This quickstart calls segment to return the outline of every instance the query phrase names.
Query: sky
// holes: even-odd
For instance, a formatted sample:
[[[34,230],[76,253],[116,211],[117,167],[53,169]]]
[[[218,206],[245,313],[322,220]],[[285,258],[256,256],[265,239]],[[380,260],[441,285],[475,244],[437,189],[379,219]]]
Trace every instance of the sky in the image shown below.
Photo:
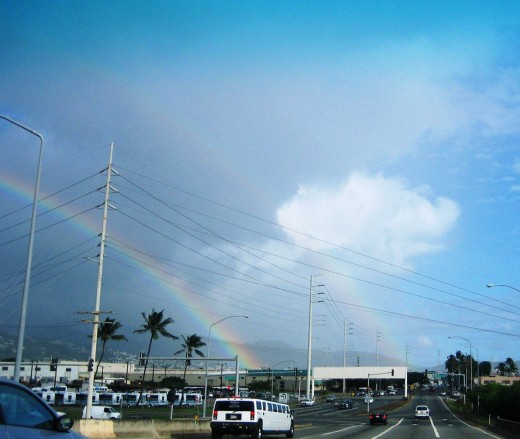
[[[313,366],[384,365],[392,358],[392,364],[437,367],[458,350],[482,361],[504,361],[508,356],[520,361],[519,225],[520,175],[520,10],[514,1],[163,1],[3,1],[0,5],[0,113],[44,135],[42,169],[26,331],[39,334],[85,332],[85,345],[92,326],[78,321],[95,308],[104,199],[111,144],[113,149],[100,308],[122,323],[125,335],[146,347],[147,337],[132,332],[144,322],[141,314],[160,309],[175,322],[169,327],[176,336],[200,335],[213,348],[209,355],[239,356],[243,367],[290,366],[290,348],[313,350]],[[17,331],[39,146],[37,137],[0,119],[0,305],[4,312],[0,330]],[[162,345],[172,353],[180,349],[181,340]]]

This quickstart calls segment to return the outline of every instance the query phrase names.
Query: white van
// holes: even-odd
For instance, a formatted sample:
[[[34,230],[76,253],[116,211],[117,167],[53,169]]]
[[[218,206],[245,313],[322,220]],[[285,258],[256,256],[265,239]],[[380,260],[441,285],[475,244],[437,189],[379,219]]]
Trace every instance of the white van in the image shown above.
[[[113,409],[112,407],[104,406],[91,406],[91,419],[121,419],[121,414]],[[86,413],[87,407],[84,407],[82,418],[85,419],[86,417]]]
[[[223,435],[250,435],[255,439],[261,439],[263,434],[285,434],[288,439],[294,437],[294,419],[293,412],[287,404],[272,402],[259,399],[247,398],[220,398],[215,401],[210,425],[212,433],[212,439],[221,439]]]

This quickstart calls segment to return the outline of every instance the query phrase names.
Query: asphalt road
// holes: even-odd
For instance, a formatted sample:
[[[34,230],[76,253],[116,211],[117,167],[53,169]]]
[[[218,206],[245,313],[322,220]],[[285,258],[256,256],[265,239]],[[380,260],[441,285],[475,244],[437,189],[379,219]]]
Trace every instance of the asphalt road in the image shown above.
[[[320,402],[310,407],[295,407],[295,439],[425,439],[435,439],[439,438],[452,439],[520,439],[520,435],[490,432],[482,428],[476,428],[457,418],[455,414],[450,411],[438,395],[426,392],[414,395],[412,400],[400,408],[388,412],[389,420],[387,425],[369,425],[367,406],[361,397],[354,398],[355,404],[354,409],[339,410],[331,403]],[[370,409],[387,407],[400,400],[401,395],[374,398],[374,403],[370,405]],[[414,420],[415,407],[420,404],[428,405],[431,415],[429,420]],[[192,434],[177,439],[210,439],[210,434]],[[286,438],[285,435],[263,435],[264,439]],[[234,439],[234,436],[224,436],[224,438]]]
[[[369,425],[367,407],[359,398],[353,410],[338,411],[331,403],[318,404],[312,407],[296,409],[295,416],[297,420],[295,437],[299,439],[312,439],[316,438],[339,439],[349,438],[360,439],[376,438],[395,439],[433,439],[437,438],[456,439],[479,439],[504,438],[504,437],[469,425],[456,417],[445,405],[439,396],[426,393],[415,395],[411,401],[401,408],[388,412],[389,420],[387,425]],[[419,404],[426,404],[430,409],[430,419],[415,420],[414,415],[415,407]],[[392,403],[397,398],[391,397],[375,398],[374,404],[371,404],[371,409],[381,407]]]

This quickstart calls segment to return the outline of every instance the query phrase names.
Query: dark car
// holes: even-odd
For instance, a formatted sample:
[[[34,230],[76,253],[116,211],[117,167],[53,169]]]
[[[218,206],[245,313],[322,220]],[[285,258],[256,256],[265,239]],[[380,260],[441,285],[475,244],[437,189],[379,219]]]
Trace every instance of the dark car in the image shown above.
[[[30,439],[35,438],[85,439],[85,437],[77,433],[70,430],[73,424],[73,420],[65,415],[61,416],[57,413],[37,395],[25,386],[11,380],[4,378],[0,378],[0,438],[19,438]]]
[[[336,407],[340,410],[343,409],[349,409],[353,408],[353,401],[349,399],[345,400],[340,400],[336,403]]]
[[[387,413],[383,410],[375,410],[370,413],[369,418],[370,425],[377,424],[387,424],[388,422],[388,417]]]

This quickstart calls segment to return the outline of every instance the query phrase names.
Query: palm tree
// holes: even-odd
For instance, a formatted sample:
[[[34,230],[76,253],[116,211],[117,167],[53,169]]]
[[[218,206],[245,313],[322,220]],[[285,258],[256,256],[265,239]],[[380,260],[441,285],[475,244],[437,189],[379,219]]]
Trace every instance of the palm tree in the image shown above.
[[[99,324],[97,335],[98,340],[102,340],[102,347],[100,356],[96,367],[95,376],[97,376],[99,367],[104,355],[106,343],[110,340],[127,340],[126,336],[116,333],[123,325],[119,322],[114,319],[111,319],[107,317],[104,322]]]
[[[142,311],[142,316],[145,322],[140,329],[134,330],[134,333],[150,333],[150,337],[148,347],[144,368],[140,394],[137,405],[139,405],[142,395],[144,389],[145,377],[148,364],[148,357],[150,356],[151,348],[153,340],[157,340],[161,336],[174,339],[178,339],[178,337],[168,332],[167,327],[170,324],[174,323],[174,321],[171,317],[165,318],[163,316],[164,310],[158,312],[153,309],[151,313],[147,315]]]
[[[186,337],[182,336],[184,342],[182,345],[183,349],[179,350],[173,354],[176,355],[185,352],[186,357],[184,371],[183,379],[185,383],[185,379],[188,366],[191,365],[191,359],[194,353],[201,357],[204,357],[204,353],[198,349],[206,345],[206,343],[202,341],[201,337],[195,334]],[[180,405],[182,405],[184,390],[183,390],[180,401]]]

